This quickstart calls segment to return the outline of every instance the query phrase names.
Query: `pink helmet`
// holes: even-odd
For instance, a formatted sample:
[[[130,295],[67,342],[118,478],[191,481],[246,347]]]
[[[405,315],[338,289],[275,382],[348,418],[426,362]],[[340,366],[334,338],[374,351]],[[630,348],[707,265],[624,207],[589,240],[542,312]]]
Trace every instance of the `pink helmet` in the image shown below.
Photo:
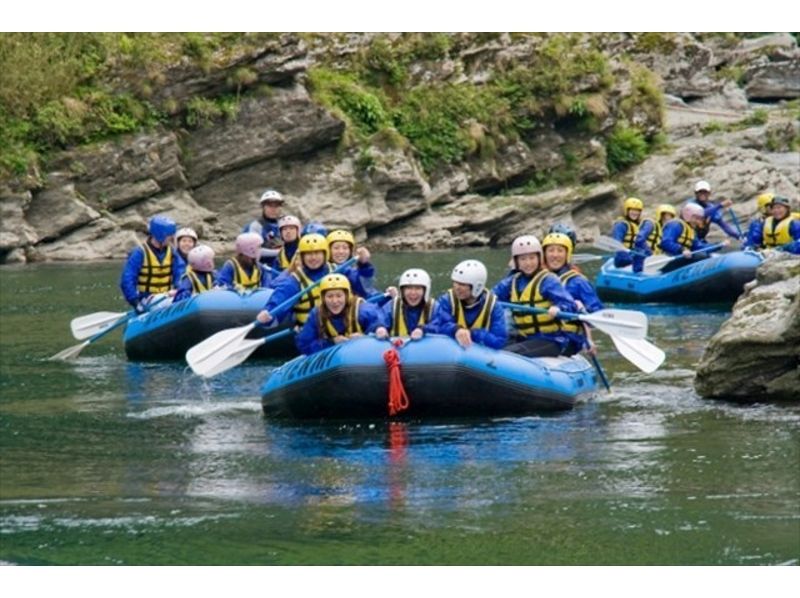
[[[299,234],[302,227],[301,222],[298,218],[292,215],[287,215],[278,219],[278,223],[277,224],[279,229],[288,226],[295,226],[297,229]]]
[[[188,258],[189,264],[194,270],[202,272],[210,272],[214,270],[214,260],[215,254],[212,248],[206,245],[199,245],[188,252]]]
[[[252,232],[244,233],[237,236],[235,244],[236,252],[251,258],[252,259],[258,259],[260,256],[260,251],[263,241],[260,234]]]
[[[523,235],[514,239],[512,243],[511,250],[512,257],[533,253],[542,253],[542,247],[537,237],[533,235]]]
[[[681,209],[681,218],[685,221],[690,221],[692,217],[697,216],[703,217],[704,213],[704,209],[699,205],[693,202],[687,202]]]

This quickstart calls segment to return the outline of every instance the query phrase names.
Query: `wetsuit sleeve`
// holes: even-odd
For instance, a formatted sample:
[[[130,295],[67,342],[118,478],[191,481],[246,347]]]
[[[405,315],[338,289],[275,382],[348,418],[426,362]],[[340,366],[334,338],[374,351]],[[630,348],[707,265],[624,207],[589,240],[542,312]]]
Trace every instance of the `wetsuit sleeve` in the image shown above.
[[[313,308],[309,315],[308,319],[295,337],[295,343],[299,351],[305,355],[309,355],[327,348],[333,344],[330,340],[322,338],[318,326],[317,308]]]
[[[591,283],[586,279],[580,276],[572,277],[567,283],[566,289],[574,298],[581,301],[588,312],[591,313],[603,309],[604,307]]]
[[[292,276],[286,276],[275,283],[274,291],[265,305],[265,309],[272,314],[273,310],[282,303],[291,297],[297,294],[301,289],[299,282]],[[278,314],[279,317],[285,314]]]
[[[273,281],[273,275],[271,271],[267,268],[259,264],[261,271],[260,288],[271,288]]]
[[[574,312],[577,311],[577,307],[571,294],[563,287],[558,279],[555,275],[551,274],[543,279],[540,286],[542,295],[562,311]]]
[[[389,330],[390,330],[393,323],[393,301],[388,301],[379,306],[378,308],[381,312],[382,321],[384,326]]]
[[[669,221],[664,227],[662,235],[662,239],[659,245],[663,252],[672,256],[677,256],[681,254],[683,250],[683,248],[677,241],[682,231],[682,225],[677,221]]]
[[[612,228],[611,237],[620,242],[624,244],[624,240],[628,227],[625,223],[620,221],[615,223]]]
[[[184,274],[187,266],[187,264],[177,251],[173,251],[172,274],[172,288],[177,289]]]
[[[214,285],[232,289],[233,287],[234,272],[233,265],[230,261],[226,261],[220,269],[214,281]]]
[[[130,253],[123,268],[120,281],[120,288],[126,301],[132,306],[136,306],[140,298],[139,293],[137,289],[138,275],[144,261],[144,256],[141,247],[136,247]]]
[[[634,240],[634,248],[639,252],[648,256],[652,254],[652,251],[647,241],[648,238],[654,229],[654,223],[650,220],[646,220],[640,228]]]
[[[500,349],[507,344],[508,338],[504,309],[500,305],[495,304],[491,313],[490,328],[488,331],[483,329],[471,330],[471,338],[476,342],[491,348]]]
[[[727,235],[735,239],[739,239],[740,237],[738,231],[732,225],[725,221],[724,216],[724,209],[721,204],[714,204],[704,212],[710,220],[722,228]],[[708,210],[712,210],[711,215],[708,214]]]
[[[493,287],[492,291],[496,296],[499,301],[507,302],[510,301],[511,293],[511,285],[513,281],[513,276],[507,276],[501,280]]]
[[[782,247],[782,250],[796,255],[800,255],[800,220],[795,219],[790,223],[789,230],[789,235],[794,240]]]
[[[458,329],[458,326],[451,314],[451,307],[448,294],[446,294],[439,298],[437,305],[430,323],[425,325],[423,329],[425,333],[447,335],[453,337]]]
[[[763,234],[763,220],[759,219],[750,222],[746,236],[745,247],[747,249],[757,249],[761,247]]]
[[[177,286],[177,291],[172,302],[175,303],[191,298],[193,291],[191,281],[187,276],[183,276]]]
[[[385,321],[381,311],[374,305],[363,302],[359,308],[358,320],[361,327],[367,334],[375,332],[376,329],[381,326],[385,326]]]

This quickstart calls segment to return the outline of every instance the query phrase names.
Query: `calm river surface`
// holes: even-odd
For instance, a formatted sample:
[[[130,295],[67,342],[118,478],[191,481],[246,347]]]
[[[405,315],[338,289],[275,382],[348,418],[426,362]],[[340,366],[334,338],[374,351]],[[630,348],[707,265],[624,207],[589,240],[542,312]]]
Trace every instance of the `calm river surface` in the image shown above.
[[[257,390],[275,363],[249,362],[208,382],[196,377],[181,363],[130,363],[125,358],[119,332],[87,348],[70,364],[46,361],[47,357],[75,343],[68,330],[71,318],[96,311],[126,311],[117,287],[120,263],[0,268],[0,562],[22,564],[798,564],[800,560],[800,406],[716,403],[699,399],[691,388],[693,369],[707,340],[728,316],[726,309],[647,306],[652,340],[667,352],[667,363],[653,375],[644,375],[614,352],[612,343],[597,332],[602,362],[612,379],[612,390],[558,416],[489,420],[311,425],[279,423],[263,419]],[[375,258],[382,286],[410,265],[428,268],[441,292],[455,262],[470,255],[487,261],[493,282],[501,275],[507,253],[487,250],[382,255]]]

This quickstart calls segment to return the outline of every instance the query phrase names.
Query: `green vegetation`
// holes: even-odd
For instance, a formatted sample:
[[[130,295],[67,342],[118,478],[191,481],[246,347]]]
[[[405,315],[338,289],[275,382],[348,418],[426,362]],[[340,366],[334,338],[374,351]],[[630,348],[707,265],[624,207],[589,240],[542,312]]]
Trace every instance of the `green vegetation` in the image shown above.
[[[643,161],[649,152],[649,147],[644,135],[636,128],[620,123],[613,130],[607,141],[607,164],[610,172],[614,174],[628,167]]]

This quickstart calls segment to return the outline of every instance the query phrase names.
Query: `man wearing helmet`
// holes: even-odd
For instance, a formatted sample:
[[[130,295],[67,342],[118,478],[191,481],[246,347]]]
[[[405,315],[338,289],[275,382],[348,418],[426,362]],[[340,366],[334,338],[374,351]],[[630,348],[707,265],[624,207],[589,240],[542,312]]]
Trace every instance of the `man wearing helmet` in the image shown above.
[[[300,352],[309,355],[339,343],[371,333],[385,324],[377,308],[352,293],[348,279],[340,273],[333,273],[325,276],[319,286],[321,297],[320,304],[312,309],[305,323],[296,336],[295,342]]]
[[[350,282],[352,291],[357,295],[364,298],[368,298],[379,293],[374,287],[375,267],[370,261],[371,257],[369,250],[365,247],[356,247],[353,234],[346,230],[338,229],[330,232],[326,238],[329,250],[331,263],[336,267],[342,264],[355,255],[357,256],[357,263],[342,272]]]
[[[800,256],[800,220],[791,213],[790,202],[788,198],[775,196],[772,201],[772,213],[764,222],[762,240],[764,247],[768,249],[780,249]]]
[[[656,219],[645,218],[642,222],[637,235],[634,241],[634,247],[644,255],[661,254],[660,244],[663,234],[663,226],[669,221],[673,219],[677,216],[677,212],[673,206],[669,204],[659,204],[656,209]],[[639,270],[634,271],[641,271],[641,267]]]
[[[696,234],[696,229],[703,226],[704,216],[703,208],[694,203],[687,203],[681,208],[680,218],[671,220],[664,226],[662,239],[659,246],[664,254],[683,257],[670,262],[660,271],[668,272],[691,263],[709,257],[706,253],[692,254],[696,251],[703,250],[711,245]],[[722,245],[728,245],[727,239]]]
[[[239,292],[271,286],[272,278],[270,273],[259,261],[261,250],[261,237],[256,233],[251,232],[238,235],[235,242],[236,255],[224,263],[217,276],[214,283],[217,286],[235,290]]]
[[[146,309],[146,305],[154,294],[167,293],[177,286],[184,271],[186,265],[173,249],[172,245],[177,226],[172,219],[158,214],[150,219],[148,227],[148,236],[145,242],[134,248],[128,256],[121,275],[120,287],[127,302],[142,314]]]
[[[317,234],[305,235],[300,239],[293,263],[274,283],[274,291],[262,311],[258,314],[257,319],[263,324],[268,324],[274,319],[270,312],[276,307],[305,288],[333,272],[333,268],[328,262],[328,249],[327,242],[324,236]],[[321,300],[320,290],[318,285],[301,297],[293,309],[296,326],[301,326],[305,324],[313,307],[318,306]]]
[[[763,226],[766,219],[771,215],[772,201],[774,197],[774,193],[762,193],[756,197],[757,215],[750,221],[746,235],[745,248],[754,250],[763,249]]]
[[[650,253],[641,253],[637,251],[633,252],[636,237],[639,231],[641,217],[644,206],[641,200],[630,196],[623,203],[622,211],[623,216],[615,221],[611,235],[614,239],[622,243],[628,249],[615,252],[614,267],[621,268],[633,264],[634,273],[642,270],[644,258]]]
[[[178,286],[173,302],[178,302],[207,291],[213,288],[215,279],[217,274],[214,268],[214,252],[212,248],[206,245],[199,245],[188,252],[188,266]]]
[[[261,215],[243,227],[242,233],[253,232],[259,234],[262,238],[262,249],[260,253],[260,261],[269,263],[276,257],[281,245],[281,239],[278,224],[284,200],[281,194],[273,189],[267,189],[262,194],[259,200]]]
[[[389,336],[400,337],[409,337],[415,341],[423,336],[423,327],[431,321],[437,302],[431,298],[431,279],[426,271],[418,268],[412,268],[402,273],[398,282],[399,291],[391,300],[383,306],[382,313],[385,325],[376,329],[376,337],[385,338]]]
[[[686,200],[684,206],[692,203],[700,206],[703,210],[703,217],[702,221],[695,231],[700,240],[705,241],[710,228],[710,224],[714,223],[721,227],[726,234],[732,238],[739,240],[740,238],[738,231],[723,220],[723,210],[731,207],[733,203],[730,199],[723,199],[720,203],[715,203],[710,200],[711,190],[710,183],[704,180],[696,182],[694,189],[695,196]]]
[[[178,253],[187,265],[188,263],[188,253],[197,245],[198,239],[198,234],[191,228],[185,227],[178,230],[175,236],[176,242],[176,248]]]
[[[278,226],[280,237],[282,244],[277,256],[269,264],[274,270],[283,271],[287,270],[291,264],[296,252],[299,243],[301,226],[301,222],[297,217],[290,215],[282,216],[278,221]]]
[[[503,309],[498,304],[494,293],[485,287],[488,275],[485,265],[479,261],[470,259],[457,264],[451,273],[452,288],[439,297],[431,323],[424,327],[425,332],[444,334],[454,338],[462,347],[467,348],[474,342],[496,349],[502,348],[507,339],[507,334]]]
[[[542,309],[542,313],[533,314],[511,311],[516,336],[505,349],[528,357],[547,356],[557,356],[565,353],[569,350],[570,338],[564,331],[563,322],[557,318],[559,311],[575,312],[577,307],[573,298],[562,286],[557,276],[545,268],[542,246],[536,236],[524,235],[513,240],[511,248],[511,254],[514,261],[515,271],[495,285],[494,292],[500,301],[515,303]]]

